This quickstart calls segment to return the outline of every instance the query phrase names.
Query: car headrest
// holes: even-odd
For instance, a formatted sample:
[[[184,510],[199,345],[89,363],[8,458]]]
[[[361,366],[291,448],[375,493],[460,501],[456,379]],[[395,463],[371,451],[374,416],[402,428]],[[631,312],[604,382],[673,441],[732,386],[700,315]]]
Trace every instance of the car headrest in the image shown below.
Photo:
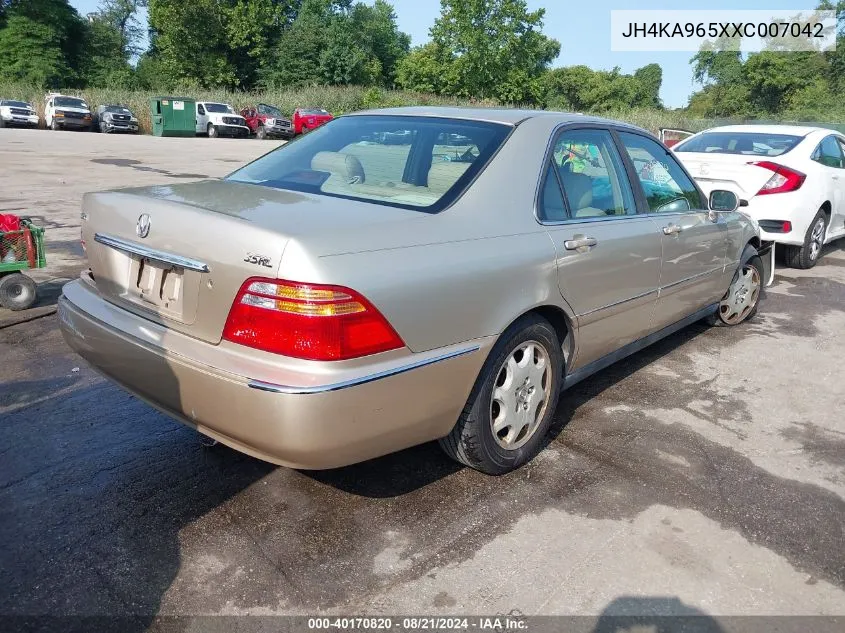
[[[433,191],[441,195],[454,185],[457,180],[467,171],[471,164],[468,162],[454,162],[444,161],[433,163],[428,173],[428,188]]]
[[[328,172],[341,178],[348,184],[359,184],[365,182],[365,176],[363,167],[359,159],[352,155],[338,152],[320,151],[312,158],[311,165],[312,170],[319,171]]]
[[[577,212],[582,209],[591,208],[593,200],[593,194],[592,179],[585,174],[573,172],[569,170],[560,170],[560,174],[563,186],[572,209],[573,216],[578,216]]]

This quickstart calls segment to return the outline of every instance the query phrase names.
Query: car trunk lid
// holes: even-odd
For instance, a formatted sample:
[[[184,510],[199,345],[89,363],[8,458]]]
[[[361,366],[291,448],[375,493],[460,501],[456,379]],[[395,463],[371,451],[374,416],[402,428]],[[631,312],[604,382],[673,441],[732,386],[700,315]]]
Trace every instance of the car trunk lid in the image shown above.
[[[352,243],[362,250],[388,246],[370,229],[386,222],[402,222],[428,215],[379,205],[227,181],[211,180],[191,183],[86,194],[83,203],[82,235],[96,288],[105,299],[150,320],[186,334],[213,343],[219,342],[231,305],[242,283],[249,277],[278,278],[283,251],[293,239],[315,257],[351,250]]]
[[[747,200],[755,196],[772,176],[772,170],[757,166],[751,163],[765,161],[778,162],[777,157],[712,153],[677,152],[677,156],[700,185],[703,191],[707,194],[716,189],[727,189],[735,192],[741,198]]]

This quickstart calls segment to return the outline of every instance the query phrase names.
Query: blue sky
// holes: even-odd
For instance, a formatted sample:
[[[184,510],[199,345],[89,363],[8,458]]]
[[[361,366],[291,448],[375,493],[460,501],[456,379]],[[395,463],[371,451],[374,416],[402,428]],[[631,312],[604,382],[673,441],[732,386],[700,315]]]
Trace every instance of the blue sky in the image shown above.
[[[691,53],[682,52],[662,53],[619,53],[610,51],[610,11],[614,9],[708,9],[715,10],[762,9],[812,9],[818,3],[814,0],[680,0],[585,0],[578,2],[571,0],[527,0],[531,9],[546,8],[544,32],[562,43],[561,54],[554,65],[570,65],[583,64],[596,69],[610,69],[618,65],[624,72],[629,73],[642,66],[653,62],[660,63],[664,72],[661,96],[667,108],[685,106],[690,93],[695,90],[689,60]],[[424,43],[428,38],[428,31],[440,12],[440,0],[392,0],[398,17],[398,24],[401,30],[410,34],[414,45]],[[99,0],[69,0],[83,14],[95,11]]]

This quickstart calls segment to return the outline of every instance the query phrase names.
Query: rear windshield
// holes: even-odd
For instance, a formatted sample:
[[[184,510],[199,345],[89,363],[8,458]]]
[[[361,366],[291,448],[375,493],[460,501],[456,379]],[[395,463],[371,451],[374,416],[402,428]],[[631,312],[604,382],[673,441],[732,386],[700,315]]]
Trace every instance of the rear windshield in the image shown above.
[[[358,115],[336,119],[298,139],[271,152],[230,175],[229,180],[283,189],[376,202],[387,205],[436,212],[451,203],[501,145],[512,127],[506,125],[446,118],[375,115]]]
[[[28,103],[20,101],[4,100],[5,101],[0,101],[0,105],[11,107],[24,108],[29,109],[32,107]]]
[[[56,97],[54,100],[54,106],[59,107],[74,107],[84,109],[88,108],[86,102],[81,99],[70,97]]]
[[[684,141],[673,148],[676,153],[685,152],[731,154],[758,156],[779,156],[791,150],[802,140],[801,136],[778,134],[768,134],[752,132],[708,132]]]

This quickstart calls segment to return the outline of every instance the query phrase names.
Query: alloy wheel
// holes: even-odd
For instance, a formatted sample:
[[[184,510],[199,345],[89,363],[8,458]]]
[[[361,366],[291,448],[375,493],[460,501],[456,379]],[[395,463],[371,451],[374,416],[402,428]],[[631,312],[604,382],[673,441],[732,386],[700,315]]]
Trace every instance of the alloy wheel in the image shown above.
[[[813,226],[810,237],[809,250],[809,257],[811,261],[815,261],[818,257],[821,251],[824,242],[825,226],[825,217],[819,217]]]
[[[747,262],[735,275],[731,285],[725,297],[721,302],[719,308],[719,315],[723,322],[729,325],[734,325],[743,321],[753,310],[759,299],[761,284],[759,269]]]
[[[532,437],[544,415],[551,395],[551,371],[549,355],[544,346],[534,340],[522,343],[507,356],[496,375],[496,380],[491,399],[490,410],[491,425],[494,437],[499,446],[507,450],[515,450],[521,447]]]

